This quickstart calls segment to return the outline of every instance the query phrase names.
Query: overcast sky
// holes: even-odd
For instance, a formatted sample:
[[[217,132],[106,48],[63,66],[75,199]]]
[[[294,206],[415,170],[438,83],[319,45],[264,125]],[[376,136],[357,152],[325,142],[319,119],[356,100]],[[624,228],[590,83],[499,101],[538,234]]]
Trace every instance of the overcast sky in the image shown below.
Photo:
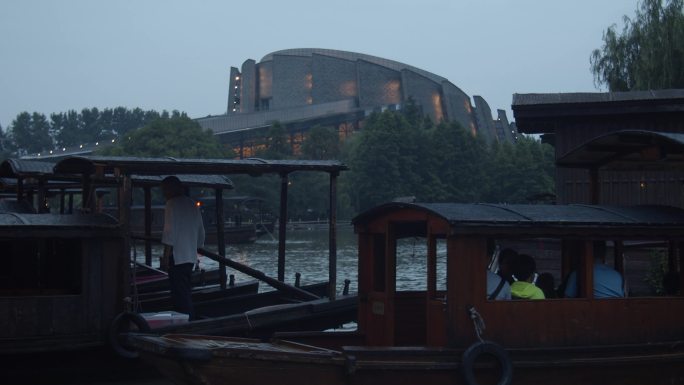
[[[239,67],[248,58],[258,61],[267,53],[288,48],[322,48],[360,52],[405,63],[447,78],[470,96],[482,95],[494,110],[504,107],[513,121],[510,109],[512,93],[597,91],[589,67],[589,57],[592,50],[601,47],[603,31],[612,24],[622,25],[622,15],[634,16],[638,0],[373,0],[245,0],[241,1],[113,0],[1,0],[0,5],[0,124],[5,130],[21,111],[49,113],[86,108],[139,107],[145,109],[186,111],[192,118],[224,113],[227,101],[229,68]]]

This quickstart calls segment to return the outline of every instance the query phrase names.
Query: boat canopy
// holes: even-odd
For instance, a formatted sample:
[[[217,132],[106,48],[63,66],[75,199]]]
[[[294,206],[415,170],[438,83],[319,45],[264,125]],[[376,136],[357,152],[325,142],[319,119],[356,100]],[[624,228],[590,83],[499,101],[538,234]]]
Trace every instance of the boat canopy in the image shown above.
[[[56,163],[49,162],[17,159],[9,159],[0,163],[0,186],[4,189],[11,189],[16,188],[18,178],[28,178],[41,179],[49,181],[47,187],[53,189],[60,189],[80,187],[82,182],[81,176],[74,172],[66,173],[55,170]],[[233,189],[234,185],[230,178],[224,175],[210,175],[178,174],[177,176],[185,186],[206,187],[226,189]],[[158,186],[167,175],[131,175],[132,183],[136,186]],[[112,173],[107,173],[105,177],[105,182],[114,185],[118,183],[114,178]]]
[[[163,158],[113,157],[83,156],[74,156],[65,158],[57,163],[54,168],[55,173],[69,173],[92,174],[99,170],[105,173],[114,173],[116,169],[123,170],[129,174],[148,175],[173,174],[191,174],[200,175],[217,174],[221,175],[230,174],[241,174],[258,175],[266,173],[276,173],[285,174],[297,171],[321,171],[336,174],[349,168],[339,161],[329,160],[266,160],[257,158],[241,159],[181,159],[169,157]]]
[[[78,227],[95,228],[110,228],[114,229],[119,227],[118,221],[110,215],[104,214],[76,214],[70,215],[48,214],[10,213],[0,213],[0,228],[23,226],[35,228],[44,227],[58,227],[62,228],[69,227],[74,228]]]
[[[25,177],[32,177],[53,176],[53,171],[54,163],[48,162],[30,160],[16,159],[8,159],[0,163],[0,177],[12,178]]]
[[[615,233],[616,235],[628,233],[630,229],[637,231],[644,236],[661,237],[667,234],[677,237],[684,237],[684,209],[662,206],[637,206],[623,207],[619,206],[565,205],[498,204],[428,203],[405,203],[393,202],[370,209],[354,218],[353,223],[357,228],[378,219],[402,210],[422,212],[442,219],[448,223],[452,234],[488,233],[495,231],[502,234],[521,235],[526,231],[540,234],[544,233],[560,235],[581,234],[585,235],[600,231],[603,234]]]

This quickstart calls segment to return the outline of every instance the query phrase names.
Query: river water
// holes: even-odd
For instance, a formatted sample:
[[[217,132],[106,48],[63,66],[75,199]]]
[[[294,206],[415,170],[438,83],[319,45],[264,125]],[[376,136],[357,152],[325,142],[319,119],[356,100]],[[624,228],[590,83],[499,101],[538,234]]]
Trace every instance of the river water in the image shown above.
[[[320,228],[288,230],[286,243],[285,282],[294,285],[296,272],[301,274],[301,285],[328,281],[329,258],[328,229]],[[426,244],[424,238],[408,238],[397,241],[397,290],[426,290]],[[226,245],[226,257],[260,271],[273,278],[277,278],[278,246],[277,235],[266,234],[258,238],[255,243]],[[337,225],[337,292],[342,293],[345,278],[350,280],[350,292],[356,292],[358,287],[358,254],[357,237],[348,221]],[[445,265],[446,245],[437,243],[438,278],[443,275]],[[218,263],[206,257],[200,257],[200,267],[206,270],[218,269]],[[253,278],[237,271],[228,268],[226,273],[235,275],[236,282],[253,280]],[[137,259],[143,263],[142,246],[137,246]],[[269,285],[261,283],[259,291],[273,290]],[[438,289],[444,289],[445,279],[438,279]],[[217,250],[216,245],[209,244],[205,247],[212,252]],[[153,252],[155,256],[161,254],[161,248],[155,248]],[[152,264],[158,267],[158,260],[154,259]]]

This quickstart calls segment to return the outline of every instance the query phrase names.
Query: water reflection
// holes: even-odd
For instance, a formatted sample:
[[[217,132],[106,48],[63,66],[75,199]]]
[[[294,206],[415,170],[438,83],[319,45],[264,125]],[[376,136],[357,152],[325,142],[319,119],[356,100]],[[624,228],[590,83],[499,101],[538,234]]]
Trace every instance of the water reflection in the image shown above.
[[[301,285],[328,281],[329,258],[328,229],[288,230],[286,246],[285,281],[294,285],[295,273],[301,273]],[[397,241],[397,290],[426,290],[427,285],[426,260],[427,248],[425,238],[407,238]],[[252,244],[227,245],[226,256],[236,261],[261,271],[271,277],[277,277],[278,241],[266,235]],[[342,224],[337,227],[337,291],[341,294],[345,278],[350,280],[350,291],[356,292],[358,281],[358,257],[357,238],[351,225]],[[446,283],[445,271],[446,263],[446,243],[442,240],[438,240],[437,252],[438,277],[437,282],[438,290],[444,290]],[[218,263],[206,257],[200,257],[201,267],[207,270],[218,269]],[[229,269],[227,274],[234,274],[237,282],[254,279],[242,273]],[[144,262],[143,247],[137,246],[137,259]],[[261,284],[260,291],[273,290],[267,284]],[[207,249],[215,251],[217,245],[206,245]],[[161,252],[161,248],[155,248],[155,255]],[[156,258],[153,265],[158,266]]]

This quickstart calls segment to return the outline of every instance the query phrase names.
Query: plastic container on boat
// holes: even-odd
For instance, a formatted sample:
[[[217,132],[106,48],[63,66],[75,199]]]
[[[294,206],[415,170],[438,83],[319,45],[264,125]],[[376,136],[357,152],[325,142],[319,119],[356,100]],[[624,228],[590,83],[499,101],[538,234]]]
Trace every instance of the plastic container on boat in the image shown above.
[[[145,319],[148,324],[152,329],[170,325],[175,324],[187,323],[190,315],[173,311],[165,311],[161,312],[139,313]]]

